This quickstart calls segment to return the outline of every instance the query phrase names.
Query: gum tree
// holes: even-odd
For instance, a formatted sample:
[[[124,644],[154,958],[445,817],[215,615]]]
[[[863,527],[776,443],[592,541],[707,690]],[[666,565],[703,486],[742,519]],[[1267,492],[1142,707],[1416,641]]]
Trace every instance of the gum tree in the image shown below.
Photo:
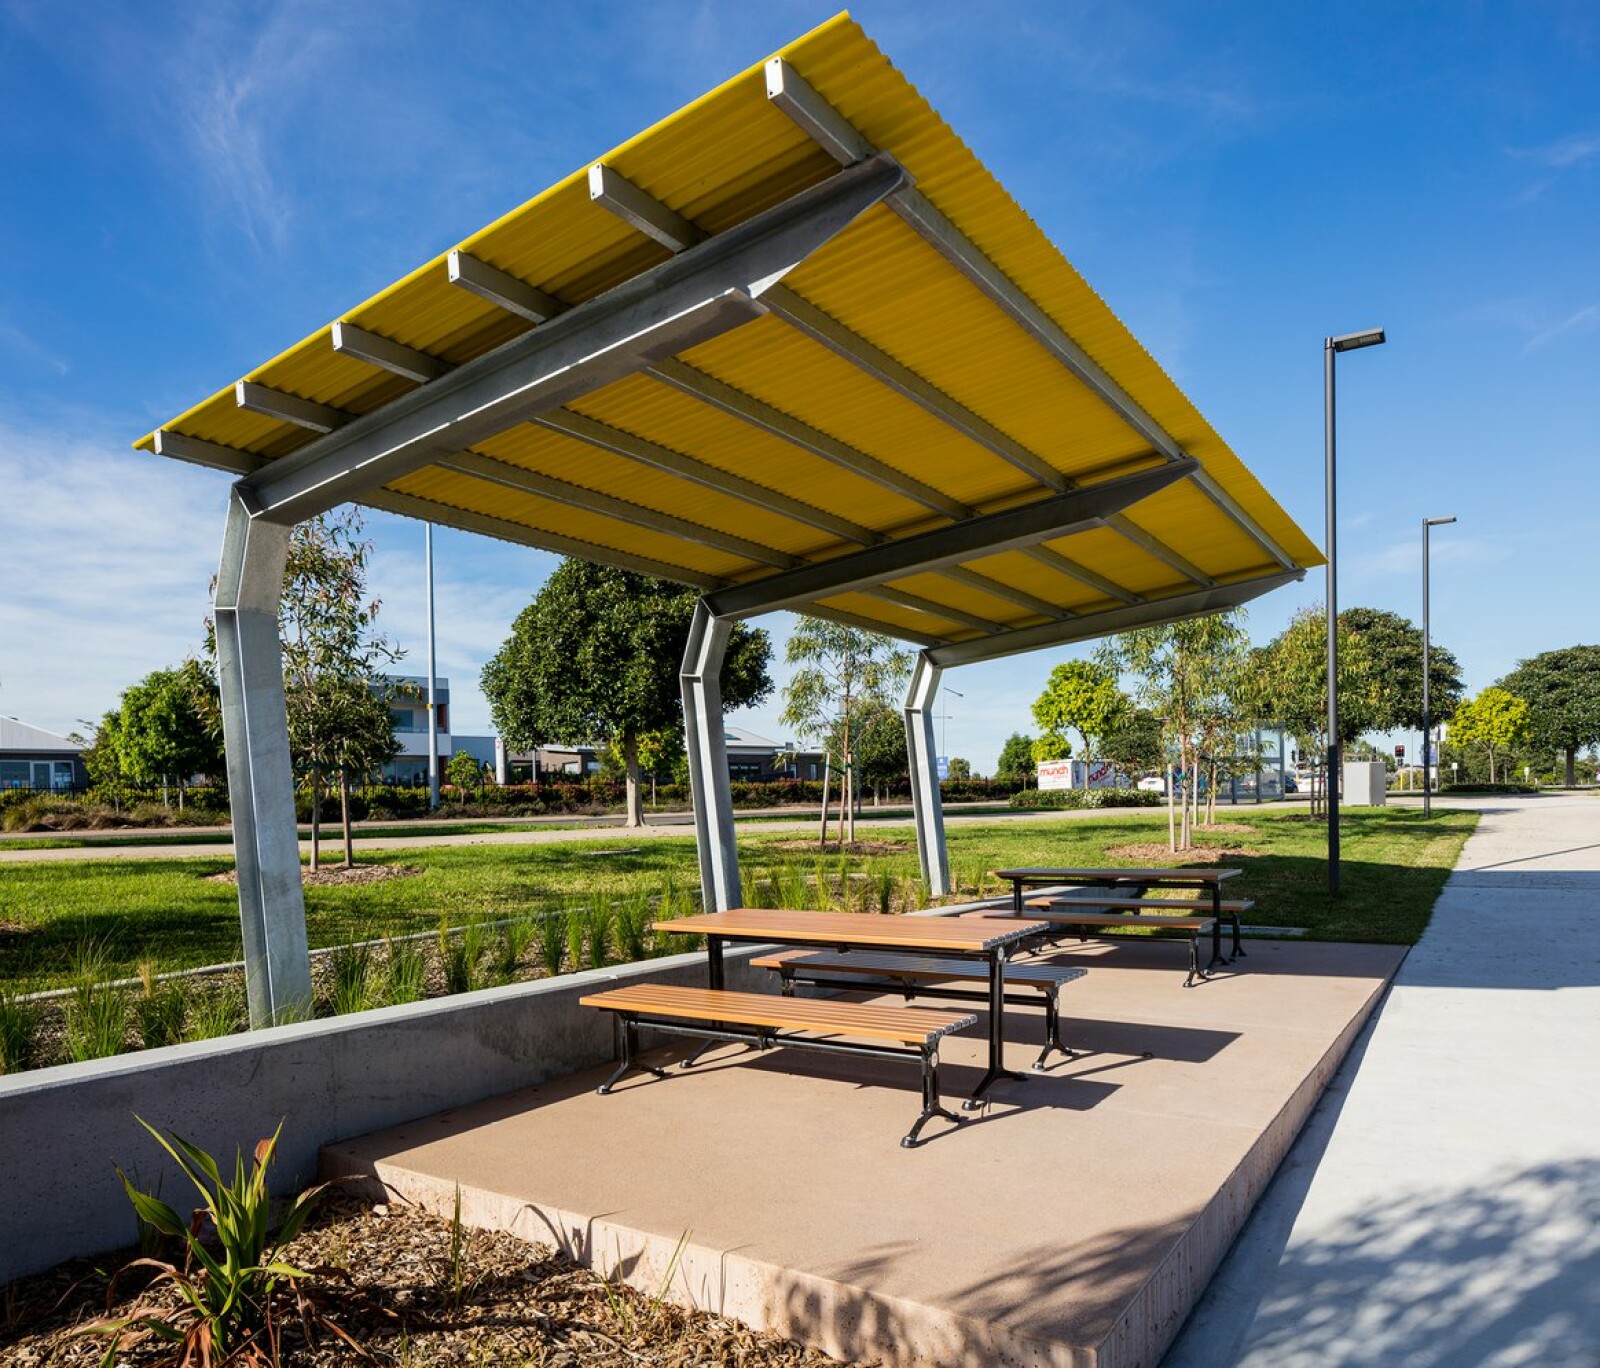
[[[1121,722],[1130,709],[1130,702],[1118,686],[1116,673],[1104,665],[1091,661],[1076,660],[1059,664],[1052,671],[1045,688],[1033,706],[1033,717],[1045,737],[1052,738],[1052,750],[1061,749],[1054,739],[1069,731],[1078,732],[1084,763],[1084,789],[1089,787],[1089,766],[1102,739]]]
[[[666,580],[569,558],[560,565],[515,622],[510,635],[484,669],[481,682],[496,726],[510,749],[530,750],[549,742],[596,742],[617,747],[626,773],[626,825],[644,825],[639,763],[644,740],[668,728],[680,730],[683,722],[679,672],[698,595]],[[723,705],[727,710],[759,703],[770,693],[770,640],[763,630],[736,624],[730,638],[721,677]]]
[[[780,719],[802,739],[825,744],[840,770],[840,842],[854,838],[854,809],[851,776],[856,757],[856,739],[867,717],[874,708],[892,708],[912,669],[910,653],[888,636],[863,629],[802,615],[789,639],[785,660],[795,669],[782,691],[784,709]]]
[[[1579,751],[1600,742],[1600,645],[1579,645],[1546,652],[1521,662],[1497,685],[1527,702],[1532,743],[1544,750],[1564,753],[1566,785],[1570,787],[1576,783],[1576,758]]]

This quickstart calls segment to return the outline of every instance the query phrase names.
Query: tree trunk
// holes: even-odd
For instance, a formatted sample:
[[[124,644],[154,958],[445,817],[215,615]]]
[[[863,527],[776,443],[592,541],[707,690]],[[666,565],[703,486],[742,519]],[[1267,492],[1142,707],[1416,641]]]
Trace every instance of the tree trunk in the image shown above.
[[[1168,801],[1169,833],[1169,850],[1175,853],[1177,849],[1176,824],[1176,792],[1173,766],[1169,763],[1166,767],[1166,785]]]
[[[319,870],[320,820],[320,769],[313,767],[311,773],[311,803],[310,807],[311,835],[310,870],[314,873]]]
[[[626,777],[625,790],[625,827],[638,829],[644,825],[640,779],[637,736],[631,732],[623,735],[623,750]]]
[[[825,849],[828,820],[829,796],[831,781],[831,751],[825,749],[825,761],[821,792],[821,807],[819,827],[819,850]]]
[[[1576,783],[1575,765],[1576,747],[1568,746],[1565,750],[1565,785],[1569,788],[1574,787]]]
[[[354,867],[352,828],[350,813],[350,788],[347,768],[340,767],[340,793],[342,830],[344,853],[344,865],[346,869]]]

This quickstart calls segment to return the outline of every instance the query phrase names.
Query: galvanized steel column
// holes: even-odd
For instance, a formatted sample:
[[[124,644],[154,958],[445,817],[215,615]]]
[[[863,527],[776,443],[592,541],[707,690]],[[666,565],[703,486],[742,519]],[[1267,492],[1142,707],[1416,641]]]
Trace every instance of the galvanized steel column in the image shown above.
[[[943,820],[941,795],[933,726],[932,707],[942,672],[925,651],[919,654],[914,667],[904,707],[909,768],[921,870],[931,897],[941,897],[950,890],[949,865]]]
[[[213,606],[250,1023],[258,1028],[309,1015],[312,995],[279,639],[278,611],[291,532],[290,527],[257,521],[236,488],[231,497]]]
[[[687,755],[705,912],[737,908],[742,901],[720,688],[720,672],[732,627],[731,619],[715,617],[702,599],[696,604],[681,672]]]

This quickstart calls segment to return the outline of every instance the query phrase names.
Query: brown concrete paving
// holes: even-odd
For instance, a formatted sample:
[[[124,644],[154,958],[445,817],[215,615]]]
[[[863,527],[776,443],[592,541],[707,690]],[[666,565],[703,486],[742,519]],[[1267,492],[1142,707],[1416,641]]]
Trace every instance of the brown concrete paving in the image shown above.
[[[806,1339],[837,1355],[901,1363],[1015,1363],[1120,1368],[1154,1364],[1184,1319],[1405,951],[1396,947],[1253,941],[1240,972],[1185,991],[1181,946],[1120,944],[1060,955],[1092,971],[1062,993],[1068,1041],[1087,1053],[1022,1082],[1001,1084],[979,1117],[908,1152],[897,1143],[918,1109],[915,1067],[779,1050],[762,1056],[727,1048],[693,1071],[633,1079],[605,1098],[592,1092],[603,1073],[578,1076],[330,1147],[323,1159],[329,1173],[376,1175],[402,1197],[448,1213],[459,1182],[466,1219],[552,1242],[653,1292],[661,1287],[680,1236],[690,1234],[671,1295]],[[944,1090],[960,1098],[980,1076],[985,1026],[944,1043]],[[1024,1069],[1038,1053],[1040,1014],[1018,1008],[1007,1062]]]

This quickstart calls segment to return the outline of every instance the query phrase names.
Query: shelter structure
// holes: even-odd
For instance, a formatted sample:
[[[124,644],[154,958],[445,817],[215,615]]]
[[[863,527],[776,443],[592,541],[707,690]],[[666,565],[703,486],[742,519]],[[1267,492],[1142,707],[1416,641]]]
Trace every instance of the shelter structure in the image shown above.
[[[276,1020],[310,994],[276,614],[291,526],[346,501],[669,578],[702,590],[681,677],[705,905],[725,909],[741,899],[717,674],[733,621],[785,608],[882,631],[921,646],[905,706],[921,863],[936,895],[948,882],[930,709],[944,668],[1230,608],[1295,579],[1322,558],[1309,541],[1054,246],[848,16],[839,16],[565,179],[138,442],[143,449],[235,473],[214,605],[252,1021]]]

